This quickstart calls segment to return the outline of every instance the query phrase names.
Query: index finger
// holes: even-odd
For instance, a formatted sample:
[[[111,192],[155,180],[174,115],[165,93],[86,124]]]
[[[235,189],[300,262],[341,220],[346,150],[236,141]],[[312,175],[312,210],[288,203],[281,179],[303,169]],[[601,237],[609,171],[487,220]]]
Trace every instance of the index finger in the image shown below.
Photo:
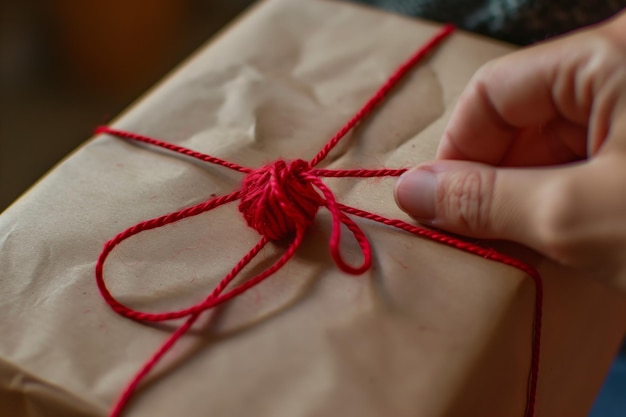
[[[516,52],[491,62],[477,72],[460,98],[442,138],[437,155],[437,159],[458,159],[475,161],[497,166],[512,148],[521,130],[541,126],[562,117],[566,122],[585,123],[588,116],[586,98],[582,103],[575,90],[575,75],[578,64],[589,56],[589,48],[582,47],[571,37],[547,43]]]

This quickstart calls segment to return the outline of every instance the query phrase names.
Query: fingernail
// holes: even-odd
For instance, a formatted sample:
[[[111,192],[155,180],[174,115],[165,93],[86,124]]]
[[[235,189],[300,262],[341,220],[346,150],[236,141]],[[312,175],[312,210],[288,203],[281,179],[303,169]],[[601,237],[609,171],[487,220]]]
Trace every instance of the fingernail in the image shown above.
[[[402,210],[419,220],[432,220],[435,216],[435,203],[436,179],[434,174],[426,170],[417,168],[409,171],[403,174],[398,180],[395,187],[395,198],[398,205]]]

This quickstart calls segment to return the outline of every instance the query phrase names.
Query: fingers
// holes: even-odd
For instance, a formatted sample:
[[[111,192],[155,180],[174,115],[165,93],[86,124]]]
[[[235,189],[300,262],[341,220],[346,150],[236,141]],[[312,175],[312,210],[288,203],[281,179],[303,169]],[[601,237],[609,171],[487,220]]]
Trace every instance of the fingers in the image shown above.
[[[443,135],[437,154],[437,159],[469,160],[493,165],[510,166],[556,165],[596,155],[610,136],[626,143],[626,137],[613,135],[615,124],[625,123],[623,115],[626,110],[626,28],[626,11],[615,19],[561,38],[513,53],[488,63],[477,72],[460,98]]]
[[[575,36],[519,51],[489,63],[478,71],[460,98],[444,133],[437,155],[437,159],[454,159],[469,160],[495,165],[504,164],[505,156],[510,162],[517,159],[533,161],[533,154],[525,147],[515,146],[520,136],[530,129],[536,133],[547,126],[571,126],[586,133],[593,97],[590,93],[592,79],[581,73],[596,51],[590,34],[582,33]],[[586,135],[577,133],[575,143],[565,144],[571,148],[586,150]],[[544,142],[548,135],[544,134],[534,137],[535,147],[549,148]],[[544,163],[550,164],[566,162],[549,157]],[[539,165],[537,161],[528,165]]]
[[[501,158],[499,166],[512,167],[547,166],[584,159],[587,154],[587,147],[586,143],[587,133],[587,128],[562,120],[556,119],[538,128],[531,128],[520,131],[505,153]]]
[[[404,174],[397,182],[395,193],[397,202],[401,208],[420,222],[458,234],[480,238],[512,240],[543,252],[545,248],[545,230],[541,230],[544,224],[539,209],[544,205],[546,193],[554,182],[554,170],[498,169],[483,164],[460,161],[442,161],[423,165]]]
[[[404,174],[397,182],[395,193],[397,203],[402,209],[422,223],[458,234],[478,238],[507,240],[522,244],[564,266],[581,271],[612,286],[626,290],[626,200],[622,178],[626,178],[626,153],[615,152],[601,156],[593,160],[561,167],[535,169],[495,168],[484,164],[462,161],[441,161],[424,164]]]
[[[545,78],[546,64],[540,66],[530,58],[524,59],[524,54],[513,54],[484,67],[476,74],[459,100],[445,132],[437,154],[437,159],[463,159],[486,163],[492,165],[498,165],[513,143],[520,129],[539,125],[553,119],[556,113],[550,93],[550,86]]]

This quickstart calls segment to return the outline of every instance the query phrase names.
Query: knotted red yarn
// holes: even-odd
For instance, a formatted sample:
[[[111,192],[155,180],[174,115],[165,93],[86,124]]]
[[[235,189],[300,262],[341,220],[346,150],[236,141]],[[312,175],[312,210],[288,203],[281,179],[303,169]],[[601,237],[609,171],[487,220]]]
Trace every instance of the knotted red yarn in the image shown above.
[[[353,274],[360,274],[370,268],[372,257],[370,244],[362,230],[348,215],[355,216],[379,222],[479,256],[517,268],[526,273],[534,281],[536,290],[531,353],[531,365],[528,379],[526,407],[524,417],[534,417],[539,364],[543,295],[542,281],[538,272],[531,266],[499,252],[438,232],[418,227],[400,220],[391,219],[337,202],[332,192],[320,178],[325,177],[369,177],[400,176],[406,169],[378,169],[329,170],[315,168],[347,133],[379,104],[405,73],[455,29],[448,24],[403,64],[348,122],[338,131],[310,162],[300,159],[292,161],[279,160],[257,169],[246,167],[156,139],[103,126],[96,129],[96,133],[104,133],[157,146],[207,162],[246,174],[239,189],[227,195],[213,198],[191,207],[142,222],[123,231],[106,243],[96,263],[95,272],[97,285],[103,298],[116,313],[131,319],[147,322],[157,322],[186,318],[185,322],[175,331],[142,367],[123,391],[111,411],[110,417],[118,417],[142,380],[175,343],[190,329],[201,313],[225,302],[248,290],[276,272],[292,258],[303,241],[307,229],[311,226],[320,207],[324,207],[331,213],[332,227],[329,245],[331,256],[342,271]],[[158,313],[141,312],[120,303],[110,292],[104,280],[104,264],[109,254],[118,244],[136,234],[194,216],[240,199],[239,209],[248,225],[261,234],[261,239],[234,267],[202,302],[180,310]],[[279,240],[290,241],[284,253],[275,263],[262,272],[227,291],[227,287],[239,273],[269,242]],[[340,251],[341,227],[342,223],[353,234],[361,249],[363,260],[359,266],[349,265],[343,258]]]
[[[279,160],[263,167],[248,174],[242,182],[242,193],[239,209],[248,225],[271,240],[280,240],[298,232],[303,232],[313,223],[316,213],[324,201],[307,178],[310,174],[311,166],[304,160],[298,159],[290,162]]]

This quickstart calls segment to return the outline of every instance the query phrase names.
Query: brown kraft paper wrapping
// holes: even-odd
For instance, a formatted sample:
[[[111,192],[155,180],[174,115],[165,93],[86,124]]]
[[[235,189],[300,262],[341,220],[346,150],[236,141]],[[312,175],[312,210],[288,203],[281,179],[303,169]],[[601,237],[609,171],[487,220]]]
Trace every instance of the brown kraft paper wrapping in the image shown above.
[[[337,269],[328,254],[329,218],[322,209],[302,249],[282,270],[257,287],[203,317],[148,378],[124,414],[133,417],[187,416],[276,417],[356,416],[523,416],[530,356],[534,285],[521,271],[359,219],[374,248],[374,268],[361,276],[348,276]],[[104,242],[131,225],[234,190],[242,175],[101,134],[69,156],[0,217],[0,415],[38,417],[104,416],[131,376],[173,330],[173,325],[149,326],[119,317],[101,300],[94,281],[94,264]],[[261,3],[189,60],[113,123],[113,127],[149,135],[247,166],[259,166],[279,158],[310,158],[414,50],[434,34],[439,26],[341,3],[278,0]],[[208,213],[135,236],[112,252],[106,266],[107,281],[121,301],[141,310],[158,311],[189,305],[203,299],[258,239],[258,233],[246,226],[234,203]],[[439,137],[460,93],[480,64],[511,51],[511,47],[457,31],[410,74],[389,99],[329,156],[324,166],[331,168],[407,167],[434,157]],[[585,416],[624,332],[625,302],[598,284],[567,275],[550,263],[540,267],[545,283],[544,323],[537,416]],[[392,200],[393,179],[327,179],[339,201],[391,217],[404,218]],[[270,264],[283,248],[271,244],[253,265],[252,272]],[[349,237],[341,245],[348,259],[358,261],[358,247]]]

